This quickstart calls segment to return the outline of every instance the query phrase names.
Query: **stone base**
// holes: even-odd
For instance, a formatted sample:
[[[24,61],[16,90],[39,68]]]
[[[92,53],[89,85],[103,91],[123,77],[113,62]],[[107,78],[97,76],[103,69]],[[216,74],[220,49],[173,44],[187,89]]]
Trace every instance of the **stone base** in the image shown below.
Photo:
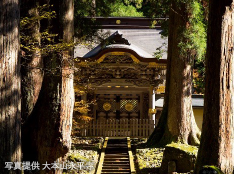
[[[169,171],[170,173],[173,172],[184,173],[189,172],[194,169],[197,156],[198,149],[197,147],[188,145],[182,144],[173,143],[166,146],[165,149],[163,157],[162,164],[160,169],[159,174],[167,174]],[[174,170],[176,171],[171,171]]]

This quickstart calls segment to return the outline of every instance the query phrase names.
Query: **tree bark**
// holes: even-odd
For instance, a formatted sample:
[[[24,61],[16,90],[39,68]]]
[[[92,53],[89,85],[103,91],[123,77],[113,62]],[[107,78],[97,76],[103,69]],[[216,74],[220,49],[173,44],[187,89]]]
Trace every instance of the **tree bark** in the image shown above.
[[[206,66],[205,104],[204,109],[201,143],[199,150],[195,169],[195,173],[199,173],[199,170],[205,165],[214,165],[218,167],[226,174],[233,174],[234,156],[234,126],[233,111],[234,101],[233,97],[234,93],[233,79],[234,70],[233,57],[234,27],[233,1],[231,0],[218,1],[210,0],[209,12],[208,35],[207,47]]]
[[[67,153],[71,146],[71,136],[72,121],[74,101],[73,78],[73,49],[69,49],[64,51],[59,55],[54,53],[51,58],[47,57],[45,61],[46,68],[51,70],[53,72],[46,73],[45,76],[42,88],[42,93],[43,99],[38,103],[41,105],[40,110],[38,138],[38,159],[40,163],[51,162],[56,160],[60,160]],[[74,4],[73,0],[64,0],[59,3],[56,1],[51,1],[50,4],[53,4],[58,18],[52,21],[52,33],[59,33],[59,38],[63,40],[64,43],[73,43],[74,23]],[[44,126],[47,127],[47,130],[44,129]],[[48,172],[54,173],[50,171]]]
[[[22,63],[22,70],[21,68],[22,76],[22,121],[24,122],[29,116],[31,114],[36,103],[41,89],[43,78],[43,62],[40,50],[41,37],[40,36],[40,27],[39,12],[37,7],[39,4],[37,0],[23,0],[21,3],[21,16],[26,17],[26,16],[30,18],[35,18],[30,25],[29,29],[25,29],[26,34],[25,32],[24,34],[32,38],[34,49],[25,53],[25,56],[22,56],[21,65]],[[22,44],[28,45],[28,43],[24,43]]]
[[[19,45],[19,21],[20,17],[19,6],[19,0],[1,0],[0,3],[0,68],[0,155],[0,172],[5,174],[10,173],[22,173],[18,170],[15,171],[11,170],[5,169],[5,162],[21,162],[21,85],[20,68]]]
[[[34,119],[34,115],[32,115],[33,111],[38,100],[42,85],[44,72],[43,68],[43,59],[41,55],[40,46],[41,41],[40,30],[40,26],[39,13],[38,9],[39,3],[37,0],[21,0],[21,16],[24,17],[34,18],[31,23],[23,28],[21,32],[24,35],[31,37],[32,43],[25,42],[24,39],[20,42],[26,46],[33,44],[34,49],[29,51],[27,50],[21,50],[25,51],[22,57],[21,61],[22,89],[22,141],[23,161],[30,161],[37,160],[37,158],[29,158],[35,154],[31,152],[36,151],[35,146],[30,146],[35,143],[35,139],[36,135],[31,133],[35,132],[31,130],[28,124],[33,124],[27,119],[31,117]],[[29,138],[31,134],[31,138]],[[27,173],[27,171],[24,172]]]
[[[55,161],[61,161],[65,154],[67,153],[71,146],[71,132],[74,101],[73,78],[73,47],[66,50],[63,50],[59,53],[54,53],[44,57],[44,67],[45,71],[42,85],[39,97],[31,116],[27,120],[24,126],[30,131],[25,132],[30,138],[31,142],[28,144],[27,159],[31,161],[34,160],[38,160],[40,164],[48,163],[52,163]],[[73,43],[74,23],[73,17],[74,13],[74,0],[63,0],[59,3],[55,0],[46,2],[50,5],[53,5],[52,10],[56,11],[57,18],[50,21],[51,27],[50,32],[54,34],[58,34],[58,37],[54,40],[58,43],[61,38],[64,43]],[[62,171],[44,170],[39,173],[59,173]]]
[[[163,110],[160,120],[158,125],[149,139],[148,144],[151,145],[155,144],[164,145],[173,142],[178,142],[193,145],[198,145],[199,143],[200,131],[195,121],[192,108],[192,74],[193,56],[189,53],[183,54],[179,45],[182,42],[186,42],[186,38],[182,34],[184,29],[189,26],[188,15],[189,15],[186,11],[186,4],[181,2],[177,2],[173,1],[170,11],[169,18],[169,26],[168,49],[167,68],[166,85],[165,98]]]

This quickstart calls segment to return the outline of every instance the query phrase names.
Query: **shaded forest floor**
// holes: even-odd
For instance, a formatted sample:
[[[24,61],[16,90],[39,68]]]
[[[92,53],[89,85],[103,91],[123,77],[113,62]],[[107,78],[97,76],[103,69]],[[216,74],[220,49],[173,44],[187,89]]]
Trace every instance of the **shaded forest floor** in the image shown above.
[[[103,138],[99,137],[95,138],[89,138],[75,137],[76,136],[72,137],[72,147],[70,151],[67,155],[67,161],[68,163],[72,162],[78,164],[80,164],[77,170],[68,170],[63,172],[63,174],[94,174],[95,172],[96,167],[98,163],[100,152],[104,141]]]
[[[163,159],[165,150],[165,147],[147,147],[146,145],[147,139],[141,138],[143,139],[131,139],[131,143],[132,149],[134,155],[134,159],[136,171],[137,174],[158,174],[160,169],[162,166]],[[189,172],[187,173],[176,173],[179,174],[192,174]]]

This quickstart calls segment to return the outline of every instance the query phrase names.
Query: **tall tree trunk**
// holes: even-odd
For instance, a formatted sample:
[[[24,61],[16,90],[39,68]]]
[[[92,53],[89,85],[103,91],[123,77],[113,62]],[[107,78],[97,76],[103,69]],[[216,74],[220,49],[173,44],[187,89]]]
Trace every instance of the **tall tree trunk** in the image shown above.
[[[200,131],[196,124],[192,108],[192,74],[193,56],[189,53],[182,53],[179,44],[182,42],[186,43],[186,39],[183,34],[185,28],[189,26],[188,15],[186,8],[186,4],[181,2],[177,2],[173,1],[172,4],[169,17],[169,26],[168,49],[167,67],[166,86],[166,91],[164,105],[162,114],[158,125],[155,129],[148,142],[149,145],[158,144],[164,145],[172,142],[177,142],[194,145],[198,145],[199,143]]]
[[[228,0],[218,1],[210,0],[209,13],[208,36],[206,63],[206,76],[205,97],[205,101],[202,131],[201,142],[198,154],[195,173],[199,173],[199,170],[205,165],[214,165],[218,167],[226,174],[232,174],[234,162],[234,112],[233,108],[234,104],[234,88],[233,84],[234,78],[233,46],[234,38],[234,27],[233,0]]]
[[[22,70],[21,68],[22,82],[22,142],[23,160],[26,162],[31,154],[30,147],[32,140],[28,137],[31,132],[26,124],[24,124],[31,115],[38,99],[42,84],[43,78],[43,62],[40,51],[40,29],[39,12],[37,6],[40,4],[35,0],[22,0],[21,3],[21,16],[24,17],[35,18],[30,25],[29,23],[29,28],[25,28],[20,32],[30,37],[33,43],[28,43],[22,40],[20,41],[26,46],[29,44],[33,44],[35,49],[30,51],[26,51],[24,55],[21,60]]]
[[[5,174],[10,173],[22,173],[18,170],[15,171],[4,169],[5,165],[5,162],[21,162],[21,97],[21,84],[20,69],[19,46],[19,20],[20,16],[19,9],[19,0],[1,0],[0,3],[0,68],[0,155],[0,172]]]
[[[46,72],[44,74],[43,82],[38,100],[31,115],[27,120],[24,126],[28,128],[27,130],[32,130],[26,132],[30,137],[31,141],[28,146],[28,159],[33,160],[38,160],[40,164],[44,164],[45,162],[50,163],[61,160],[71,147],[71,132],[74,101],[73,78],[73,47],[63,51],[59,54],[55,53],[49,55],[44,58],[44,68]],[[64,43],[73,43],[74,23],[73,17],[74,13],[74,0],[62,0],[59,4],[56,0],[50,1],[46,1],[48,5],[53,5],[52,10],[56,11],[56,19],[52,19],[50,32],[59,35],[55,42],[59,42],[59,39],[63,39]],[[59,173],[58,171],[48,170],[49,171],[44,170],[39,173]]]
[[[27,120],[30,116],[33,119],[35,119],[32,114],[35,106],[37,102],[42,85],[44,71],[43,70],[43,61],[40,50],[40,44],[41,40],[40,33],[40,27],[39,12],[37,7],[39,4],[37,0],[22,0],[21,3],[21,9],[20,7],[22,17],[28,17],[32,19],[34,18],[31,23],[26,26],[21,31],[22,35],[30,36],[33,43],[28,43],[28,41],[21,40],[21,43],[27,46],[33,44],[34,49],[30,51],[26,50],[22,57],[21,61],[22,69],[21,67],[22,83],[22,141],[23,161],[31,160],[37,160],[37,158],[32,159],[29,157],[33,154],[31,150],[36,151],[35,146],[30,145],[34,143],[36,135],[32,135],[32,140],[29,135],[33,132],[28,125],[32,123]],[[27,124],[25,123],[30,122]]]
[[[33,46],[33,50],[27,52],[22,58],[22,71],[21,69],[22,75],[22,116],[23,122],[27,119],[32,112],[34,107],[36,103],[41,89],[43,77],[43,61],[41,56],[40,47],[41,38],[40,35],[40,27],[39,12],[37,7],[40,3],[36,0],[22,0],[21,3],[21,16],[24,17],[34,18],[28,29],[24,29],[26,30],[24,34],[31,37],[33,43],[29,43],[34,45]],[[28,43],[24,43],[22,44],[28,45]]]

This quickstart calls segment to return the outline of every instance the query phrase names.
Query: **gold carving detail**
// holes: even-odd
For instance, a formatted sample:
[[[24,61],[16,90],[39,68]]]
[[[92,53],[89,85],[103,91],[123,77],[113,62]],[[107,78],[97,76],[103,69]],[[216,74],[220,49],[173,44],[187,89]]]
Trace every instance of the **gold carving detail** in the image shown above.
[[[109,111],[111,108],[111,104],[107,102],[103,104],[103,108],[105,111]]]
[[[157,110],[155,109],[149,109],[149,114],[156,114]]]
[[[158,86],[156,90],[157,93],[165,93],[165,86]]]
[[[125,105],[125,109],[130,112],[131,111],[133,110],[133,104],[132,103],[128,103]]]
[[[128,53],[122,52],[109,52],[111,53],[107,53],[101,56],[97,61],[97,63],[100,63],[104,61],[102,60],[106,59],[104,58],[110,55],[123,55],[130,56],[135,63],[139,63],[140,61],[133,55]]]
[[[155,68],[166,69],[166,65],[159,65],[158,63],[154,62],[149,62],[149,63],[148,67],[151,68]]]
[[[121,20],[116,20],[116,24],[119,24],[117,25],[121,24]]]

